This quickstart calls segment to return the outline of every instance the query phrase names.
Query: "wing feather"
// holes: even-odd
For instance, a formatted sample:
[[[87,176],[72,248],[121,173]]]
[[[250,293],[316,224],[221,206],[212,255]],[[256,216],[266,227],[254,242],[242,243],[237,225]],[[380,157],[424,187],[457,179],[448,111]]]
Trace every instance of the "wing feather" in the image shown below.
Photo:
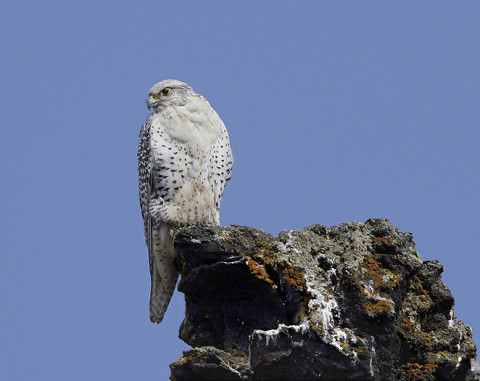
[[[226,185],[230,180],[234,161],[230,145],[228,133],[224,125],[223,126],[221,133],[212,146],[210,163],[209,168],[209,181],[215,188],[215,206],[219,211],[220,207],[220,202]]]

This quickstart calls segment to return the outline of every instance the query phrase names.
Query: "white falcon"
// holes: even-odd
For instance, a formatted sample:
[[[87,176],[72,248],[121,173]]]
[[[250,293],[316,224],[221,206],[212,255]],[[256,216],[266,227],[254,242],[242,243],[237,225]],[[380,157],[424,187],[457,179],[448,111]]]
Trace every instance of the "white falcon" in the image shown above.
[[[139,194],[144,226],[146,242],[148,247],[151,279],[150,310],[150,321],[158,323],[162,321],[177,282],[178,274],[174,264],[174,256],[175,252],[171,233],[176,227],[195,224],[200,225],[220,225],[219,211],[221,198],[226,184],[230,179],[233,165],[233,159],[227,130],[219,116],[204,97],[196,93],[188,84],[175,80],[165,80],[154,85],[150,91],[146,106],[155,109],[142,126],[138,152]]]

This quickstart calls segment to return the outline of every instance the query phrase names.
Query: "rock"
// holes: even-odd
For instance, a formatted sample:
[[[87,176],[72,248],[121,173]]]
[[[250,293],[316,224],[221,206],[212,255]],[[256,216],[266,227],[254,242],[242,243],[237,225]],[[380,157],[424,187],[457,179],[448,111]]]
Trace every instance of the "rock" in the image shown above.
[[[177,380],[243,380],[245,376],[249,374],[249,369],[247,364],[245,358],[233,356],[226,352],[212,347],[200,347],[185,352],[182,358],[171,365],[172,379]]]
[[[411,234],[399,232],[386,219],[371,219],[364,223],[350,222],[329,228],[317,224],[297,231],[285,231],[274,237],[259,230],[241,226],[221,227],[188,227],[177,230],[174,241],[178,251],[176,261],[182,276],[179,287],[186,300],[186,317],[180,329],[180,338],[194,348],[171,366],[173,380],[311,380],[465,380],[474,379],[470,364],[477,354],[470,328],[457,320],[453,311],[454,299],[448,289],[441,281],[442,265],[437,261],[422,261],[416,250]]]

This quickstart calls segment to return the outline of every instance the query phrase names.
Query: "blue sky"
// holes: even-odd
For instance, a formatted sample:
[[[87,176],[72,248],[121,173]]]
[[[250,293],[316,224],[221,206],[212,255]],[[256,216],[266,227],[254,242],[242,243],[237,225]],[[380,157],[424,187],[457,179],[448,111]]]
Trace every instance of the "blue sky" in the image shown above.
[[[148,317],[149,273],[137,192],[136,154],[139,129],[149,113],[144,102],[151,85],[167,77],[183,80],[208,99],[227,125],[236,161],[233,176],[222,201],[222,225],[239,224],[263,229],[273,234],[318,223],[330,226],[346,221],[383,217],[403,231],[412,232],[422,259],[439,259],[446,268],[443,279],[456,299],[456,317],[473,327],[475,342],[480,343],[478,222],[480,209],[479,145],[480,97],[479,2],[454,2],[306,1],[302,2],[150,1],[78,1],[4,1],[0,5],[1,74],[0,115],[3,136],[0,140],[1,202],[0,311],[0,380],[126,380],[167,379],[170,365],[189,347],[177,338],[184,311],[183,294],[176,293],[162,325],[150,324]]]

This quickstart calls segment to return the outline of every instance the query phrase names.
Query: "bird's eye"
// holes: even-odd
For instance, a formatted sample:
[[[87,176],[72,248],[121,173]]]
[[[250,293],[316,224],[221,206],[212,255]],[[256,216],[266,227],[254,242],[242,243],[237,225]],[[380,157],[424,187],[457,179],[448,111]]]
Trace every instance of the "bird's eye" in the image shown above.
[[[170,94],[170,93],[172,89],[168,87],[164,88],[161,92],[161,94],[165,96],[169,94]]]

